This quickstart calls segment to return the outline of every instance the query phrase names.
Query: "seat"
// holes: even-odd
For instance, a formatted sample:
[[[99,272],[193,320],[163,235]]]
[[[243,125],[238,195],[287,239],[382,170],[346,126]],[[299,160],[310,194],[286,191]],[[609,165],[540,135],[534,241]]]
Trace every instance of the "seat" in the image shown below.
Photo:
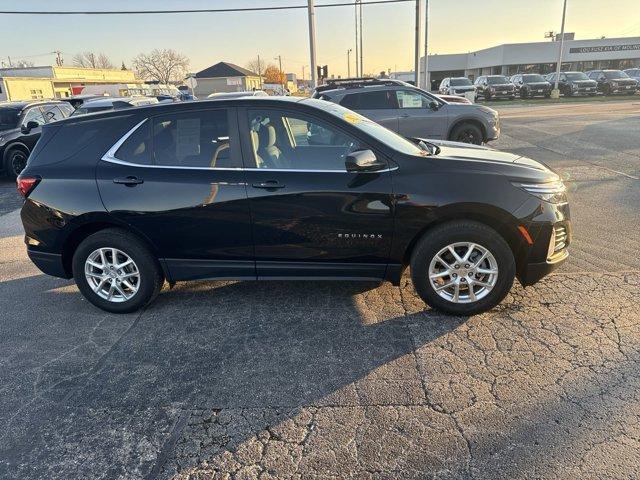
[[[276,129],[271,125],[265,125],[267,126],[262,126],[258,132],[258,144],[257,153],[263,160],[267,167],[272,168],[286,168],[287,164],[282,151],[277,145]]]

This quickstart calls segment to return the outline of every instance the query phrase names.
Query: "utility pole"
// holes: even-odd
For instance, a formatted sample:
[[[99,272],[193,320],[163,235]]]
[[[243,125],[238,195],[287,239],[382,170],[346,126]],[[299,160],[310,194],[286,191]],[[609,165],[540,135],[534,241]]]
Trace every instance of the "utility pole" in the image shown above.
[[[311,78],[310,87],[314,89],[317,85],[316,43],[315,26],[315,11],[314,0],[308,0],[308,9],[309,27],[310,49],[310,62]]]
[[[9,67],[12,67],[12,62],[10,56],[6,57],[8,58],[8,61]]]
[[[567,4],[567,0],[564,0],[562,19],[561,28],[561,34],[558,59],[555,78],[554,87],[553,91],[551,93],[551,98],[559,98],[560,94],[558,85],[562,64],[562,60],[564,44],[565,21]]]
[[[260,89],[264,88],[263,87],[262,75],[261,70],[261,65],[260,56],[258,53],[257,58],[258,72]]]
[[[285,84],[286,80],[285,75],[282,69],[281,55],[277,55],[279,56],[273,59],[279,61],[279,74],[281,79],[282,93],[284,96],[285,92]]]
[[[416,0],[415,27],[415,41],[414,64],[414,76],[415,86],[419,88],[420,86],[420,54],[422,41],[421,26],[422,28],[421,15],[421,0]]]
[[[428,35],[429,13],[429,0],[425,0],[425,18],[424,47],[424,61],[423,78],[424,85],[426,92],[431,90],[428,68]]]
[[[60,51],[53,51],[52,53],[56,54],[56,65],[58,66],[62,66],[63,64],[63,60],[61,54],[63,53]]]
[[[363,57],[363,32],[362,9],[362,0],[357,0],[359,4],[359,8],[360,34],[360,72],[361,76],[364,76]]]
[[[359,49],[358,44],[359,40],[358,33],[359,29],[358,24],[358,7],[357,2],[354,3],[355,11],[355,66],[355,76],[357,77],[361,76],[360,71],[359,73],[358,61]]]
[[[347,78],[350,78],[350,54],[352,51],[352,49],[348,49],[347,52]]]

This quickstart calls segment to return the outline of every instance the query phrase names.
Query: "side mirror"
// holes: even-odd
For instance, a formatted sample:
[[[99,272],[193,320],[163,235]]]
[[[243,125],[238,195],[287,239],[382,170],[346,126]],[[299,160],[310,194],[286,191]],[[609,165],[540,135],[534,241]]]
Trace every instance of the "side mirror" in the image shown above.
[[[440,105],[437,101],[433,100],[428,103],[428,108],[435,111],[436,109],[437,111],[440,107]]]
[[[22,126],[21,131],[24,133],[28,133],[32,130],[37,128],[40,127],[40,123],[39,125],[36,121],[30,121],[26,123],[28,124]]]
[[[349,172],[373,172],[387,168],[386,162],[379,160],[372,150],[359,150],[347,155],[345,161],[346,170]]]

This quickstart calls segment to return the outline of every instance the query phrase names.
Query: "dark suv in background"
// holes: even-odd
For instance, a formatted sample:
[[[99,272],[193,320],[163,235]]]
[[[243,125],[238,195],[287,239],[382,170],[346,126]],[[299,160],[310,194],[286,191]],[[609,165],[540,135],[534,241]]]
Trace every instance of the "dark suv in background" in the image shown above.
[[[618,70],[593,70],[586,73],[589,78],[597,83],[597,89],[605,95],[627,94],[630,95],[634,95],[638,86],[638,81],[628,76],[625,72]]]
[[[516,74],[510,78],[516,89],[516,93],[523,99],[537,97],[542,97],[549,98],[551,93],[552,86],[541,74]]]
[[[15,102],[0,102],[0,169],[11,178],[16,178],[25,166],[29,155],[41,135],[41,127],[45,124],[68,117],[73,111],[73,107],[65,102],[55,101],[17,101]]]
[[[416,137],[440,140],[449,140],[467,143],[481,144],[498,138],[500,131],[499,115],[496,111],[485,106],[463,103],[450,103],[430,93],[403,82],[390,79],[352,79],[348,80],[336,81],[317,88],[312,96],[336,103],[355,111],[406,137]]]
[[[489,75],[487,76],[480,76],[475,80],[476,94],[476,99],[481,98],[488,100],[503,98],[514,100],[516,95],[516,90],[514,84],[510,81],[508,77],[501,75]]]
[[[21,213],[29,257],[45,274],[74,279],[83,295],[96,306],[111,312],[131,312],[149,303],[159,292],[163,283],[207,278],[251,280],[274,279],[389,280],[398,286],[404,269],[410,265],[414,287],[427,304],[452,314],[469,315],[490,309],[504,299],[516,275],[523,285],[532,285],[566,259],[571,230],[565,188],[559,176],[535,160],[478,146],[409,140],[342,106],[317,99],[250,97],[236,99],[162,104],[76,117],[45,126],[43,134],[17,184],[25,200]]]
[[[570,71],[568,72],[560,72],[558,84],[558,88],[561,94],[565,96],[573,96],[586,95],[593,96],[597,94],[597,85],[595,81],[590,79],[584,72]],[[547,81],[554,87],[557,73],[551,73],[546,76]]]

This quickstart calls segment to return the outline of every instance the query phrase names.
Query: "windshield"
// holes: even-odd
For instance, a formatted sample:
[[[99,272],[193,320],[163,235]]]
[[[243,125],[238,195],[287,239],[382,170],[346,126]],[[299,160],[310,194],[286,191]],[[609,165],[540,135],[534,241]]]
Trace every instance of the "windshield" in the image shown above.
[[[18,110],[11,108],[4,108],[0,110],[0,128],[5,129],[14,128],[17,126],[19,118]]]
[[[618,79],[629,78],[627,74],[621,71],[606,71],[608,72],[604,72],[607,79]]]
[[[503,76],[497,76],[495,77],[489,77],[487,78],[488,84],[492,85],[501,84],[507,84],[511,82],[505,77]]]
[[[471,81],[469,79],[465,78],[452,78],[450,81],[450,85],[453,86],[467,86],[472,85]]]
[[[523,82],[526,83],[530,83],[545,82],[545,79],[541,76],[543,75],[533,74],[526,74],[528,75],[523,75]]]
[[[424,150],[417,145],[413,143],[401,136],[377,123],[376,123],[361,115],[337,104],[329,103],[323,108],[328,112],[341,119],[348,122],[360,130],[386,144],[395,150],[408,155],[424,156],[430,153]]]
[[[574,81],[579,80],[587,80],[589,79],[586,74],[585,74],[581,72],[568,72],[567,74],[566,72],[566,77],[570,80]]]

